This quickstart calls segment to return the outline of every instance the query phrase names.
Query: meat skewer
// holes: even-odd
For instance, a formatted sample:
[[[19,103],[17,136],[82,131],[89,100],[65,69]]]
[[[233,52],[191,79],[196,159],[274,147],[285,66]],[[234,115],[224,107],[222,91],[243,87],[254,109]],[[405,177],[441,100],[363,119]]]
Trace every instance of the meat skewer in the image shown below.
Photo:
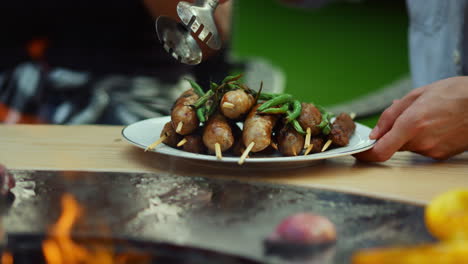
[[[258,106],[253,107],[246,119],[244,123],[243,132],[243,141],[245,146],[249,146],[253,141],[254,145],[251,150],[253,152],[259,152],[263,150],[269,146],[272,141],[271,137],[273,128],[278,119],[276,115],[263,115],[257,113],[257,108],[261,105],[256,105]]]
[[[304,146],[304,149],[308,149],[310,145],[311,137],[311,129],[312,128],[308,127],[307,126],[306,135]]]
[[[182,150],[193,153],[196,153],[201,154],[206,152],[206,148],[203,142],[202,137],[199,133],[195,133],[185,137],[186,143],[182,145]]]
[[[220,104],[220,108],[223,115],[230,119],[234,120],[238,120],[244,115],[248,113],[252,107],[254,103],[254,99],[252,95],[247,93],[242,89],[238,89],[225,93],[221,100]]]
[[[273,142],[269,145],[275,150],[278,150],[278,147],[277,143]]]
[[[278,144],[278,148],[281,153],[286,156],[296,156],[300,154],[303,148],[305,139],[302,135],[298,133],[295,129],[290,126],[285,124],[278,133],[277,138]]]
[[[335,145],[341,147],[348,145],[350,137],[353,133],[356,127],[356,126],[353,120],[348,113],[341,113],[335,120],[332,125],[332,128],[330,133],[329,138],[332,142]]]
[[[310,103],[303,103],[288,94],[266,94],[262,97],[261,89],[257,92],[252,91],[248,88],[236,82],[237,79],[226,78],[221,85],[213,84],[211,89],[206,93],[197,85],[186,91],[177,99],[171,110],[171,122],[165,125],[160,139],[149,146],[145,151],[152,149],[163,142],[172,147],[179,148],[192,153],[203,153],[207,151],[211,154],[216,154],[217,159],[222,159],[222,154],[228,150],[240,157],[239,164],[243,163],[250,152],[266,156],[279,152],[286,156],[306,155],[326,150],[331,146],[341,147],[349,144],[349,140],[356,127],[351,116],[343,113],[332,123],[330,119],[332,114]],[[244,121],[243,132],[232,122]],[[280,130],[275,126],[278,120],[282,120]],[[259,98],[268,101],[256,105]],[[273,139],[273,130],[277,131]],[[205,126],[200,128],[200,122]]]
[[[323,147],[325,143],[325,141],[322,137],[318,136],[319,137],[313,137],[311,140],[311,145],[313,145],[312,148],[311,153],[319,153]]]
[[[196,111],[192,106],[200,97],[195,93],[193,89],[189,89],[180,96],[176,101],[171,111],[171,117],[172,125],[176,132],[181,135],[186,135],[190,134],[194,131],[199,127],[199,120],[197,116]]]
[[[222,102],[222,106],[221,108],[222,110],[229,109],[234,109],[235,107],[236,106],[232,103],[228,102],[224,102],[223,104]]]
[[[144,152],[146,152],[150,150],[152,150],[162,143],[165,139],[166,141],[167,136],[164,136],[163,134],[163,136],[158,139],[158,140],[154,142],[150,145],[145,148]]]
[[[325,142],[325,140],[320,136],[315,136],[317,137],[312,137],[311,140],[310,144],[306,150],[304,154],[304,155],[308,155],[311,153],[319,153],[323,149]]]
[[[185,136],[177,145],[177,147],[181,147],[182,146],[186,143],[187,143],[187,139]]]
[[[325,144],[321,150],[321,152],[323,152],[327,150],[333,141],[330,139],[325,143]]]
[[[145,152],[149,150],[151,150],[158,146],[159,144],[164,143],[169,146],[172,147],[176,148],[181,139],[181,135],[177,134],[173,127],[171,122],[167,122],[169,123],[166,123],[161,132],[160,137],[159,139],[150,145],[145,149]]]
[[[313,144],[309,144],[307,148],[304,153],[304,156],[310,155],[309,154],[312,150],[314,146]]]
[[[310,129],[310,135],[311,137],[319,135],[321,133],[321,129],[317,126],[322,122],[322,115],[319,109],[312,104],[310,103],[302,103],[301,105],[302,107],[301,112],[297,120],[303,129]]]
[[[251,142],[247,148],[245,150],[241,156],[238,162],[239,165],[242,165],[245,161],[245,160],[252,149],[255,145],[255,142]]]
[[[231,126],[224,116],[219,113],[216,113],[208,119],[203,131],[203,143],[207,148],[209,152],[217,154],[218,159],[223,158],[221,153],[226,151],[232,147],[234,143],[234,138]]]

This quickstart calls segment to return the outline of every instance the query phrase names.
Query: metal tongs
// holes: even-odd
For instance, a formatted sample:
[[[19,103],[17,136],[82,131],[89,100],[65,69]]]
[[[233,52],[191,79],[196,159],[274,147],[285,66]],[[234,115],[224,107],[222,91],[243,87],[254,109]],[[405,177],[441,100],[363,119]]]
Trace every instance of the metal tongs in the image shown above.
[[[156,21],[156,29],[158,37],[167,52],[180,62],[191,65],[199,64],[202,60],[206,49],[204,45],[213,50],[219,50],[222,44],[218,30],[214,20],[214,12],[219,4],[219,0],[195,0],[194,4],[182,1],[177,4],[177,12],[180,22],[165,16],[158,17]]]

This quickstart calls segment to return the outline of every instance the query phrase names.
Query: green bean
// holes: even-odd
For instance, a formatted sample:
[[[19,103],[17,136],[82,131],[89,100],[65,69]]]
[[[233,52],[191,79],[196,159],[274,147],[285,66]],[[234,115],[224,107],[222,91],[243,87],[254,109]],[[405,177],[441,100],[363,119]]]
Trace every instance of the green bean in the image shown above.
[[[240,75],[228,76],[222,81],[222,83],[226,83],[239,80],[241,77],[242,79],[242,74],[238,74]]]
[[[260,112],[260,113],[271,114],[283,114],[287,113],[287,112],[289,108],[289,104],[284,104],[284,105],[278,108],[279,107],[274,107],[266,109],[265,110]]]
[[[300,101],[298,100],[294,100],[293,105],[293,111],[289,114],[287,115],[286,119],[286,123],[290,123],[293,120],[297,119],[300,115],[302,110],[302,106]]]
[[[255,95],[255,96],[254,104],[252,105],[257,105],[259,98],[259,97],[262,92],[263,88],[263,81],[261,81],[259,90],[258,91]],[[252,92],[256,93],[253,91],[252,91]]]
[[[329,135],[331,131],[331,127],[329,123],[327,126],[326,126],[322,129],[322,133],[325,135]]]
[[[204,106],[199,108],[198,108],[196,112],[198,118],[200,122],[204,123],[206,120],[205,116],[205,112],[206,108]]]
[[[195,93],[201,97],[202,96],[205,94],[203,90],[195,81],[188,79],[186,79],[191,85]]]
[[[301,126],[297,120],[292,120],[292,122],[291,122],[294,128],[299,134],[303,135],[307,134],[306,133]]]
[[[234,83],[227,83],[228,86],[231,90],[235,90],[242,89],[238,84]]]
[[[206,119],[207,119],[215,112],[217,107],[216,103],[213,102],[215,101],[209,100],[206,104],[207,111],[206,112]]]
[[[208,92],[197,100],[193,106],[197,109],[205,103],[206,103],[206,102],[210,97],[214,95],[214,92],[211,90],[208,91]]]
[[[292,100],[293,97],[289,94],[282,94],[284,95],[280,95],[264,103],[259,107],[257,111],[261,111],[260,112],[268,108],[286,103]]]
[[[323,111],[325,111],[322,115],[322,119],[321,123],[316,126],[321,129],[323,134],[326,135],[328,135],[331,131],[331,119],[334,115],[333,113],[329,112],[327,112],[322,108]]]
[[[326,113],[322,114],[322,120],[320,124],[316,126],[321,129],[322,129],[326,126],[328,125],[329,121],[329,116],[328,118],[329,112],[324,112]]]
[[[322,115],[322,120],[320,124],[316,126],[321,129],[322,129],[330,123],[331,123],[331,119],[334,115],[333,113],[329,112],[324,112]]]
[[[210,86],[211,90],[215,90],[219,87],[218,84],[214,83],[215,82],[210,82]]]
[[[269,100],[274,98],[280,95],[281,94],[266,93],[262,92],[261,94],[260,92],[259,99],[262,100]]]

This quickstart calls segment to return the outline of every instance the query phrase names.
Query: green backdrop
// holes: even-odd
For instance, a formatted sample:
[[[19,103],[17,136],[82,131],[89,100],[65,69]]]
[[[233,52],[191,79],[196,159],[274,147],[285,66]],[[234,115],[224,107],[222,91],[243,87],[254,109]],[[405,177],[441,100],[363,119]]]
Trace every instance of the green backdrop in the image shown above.
[[[359,3],[339,2],[317,9],[298,9],[285,7],[274,0],[237,0],[235,7],[233,49],[234,55],[241,57],[260,56],[268,59],[285,72],[287,80],[286,91],[296,96],[325,106],[349,100],[379,88],[407,74],[409,70],[407,48],[407,28],[408,22],[404,1],[396,0],[383,0],[363,1]],[[360,121],[373,127],[378,116]]]

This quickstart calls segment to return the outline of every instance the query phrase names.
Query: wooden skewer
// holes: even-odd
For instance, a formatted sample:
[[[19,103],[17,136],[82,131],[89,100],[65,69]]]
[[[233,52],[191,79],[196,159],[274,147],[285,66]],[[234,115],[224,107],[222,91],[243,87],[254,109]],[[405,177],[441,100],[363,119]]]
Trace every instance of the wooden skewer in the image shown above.
[[[271,142],[271,144],[270,144],[273,149],[278,150],[278,146],[275,142]]]
[[[354,120],[356,116],[356,113],[352,112],[349,114],[351,118],[352,119]]]
[[[251,142],[247,148],[245,150],[241,156],[238,162],[239,165],[242,165],[244,162],[247,156],[250,152],[254,146],[255,144],[255,142]]]
[[[182,123],[184,122],[179,122],[176,129],[176,133],[180,134],[180,133],[182,129],[184,124]]]
[[[181,147],[182,146],[186,143],[187,143],[187,139],[185,138],[183,138],[177,145],[177,147]]]
[[[308,127],[306,133],[307,133],[306,136],[305,140],[304,149],[306,149],[310,146],[311,136],[311,129],[312,128]]]
[[[222,106],[224,108],[231,109],[235,108],[235,105],[231,103],[227,102],[224,102]]]
[[[331,145],[332,141],[330,138],[325,144],[322,149],[321,152],[322,152],[326,151],[329,147]]]
[[[215,150],[217,159],[220,160],[222,159],[222,154],[221,147],[219,143],[215,143]]]
[[[308,155],[312,150],[314,145],[312,144],[310,144],[307,148],[304,154],[304,156]]]
[[[164,135],[163,136],[153,143],[147,147],[144,151],[147,152],[148,150],[152,150],[153,149],[160,144],[166,139],[168,138],[166,137],[168,136]]]

